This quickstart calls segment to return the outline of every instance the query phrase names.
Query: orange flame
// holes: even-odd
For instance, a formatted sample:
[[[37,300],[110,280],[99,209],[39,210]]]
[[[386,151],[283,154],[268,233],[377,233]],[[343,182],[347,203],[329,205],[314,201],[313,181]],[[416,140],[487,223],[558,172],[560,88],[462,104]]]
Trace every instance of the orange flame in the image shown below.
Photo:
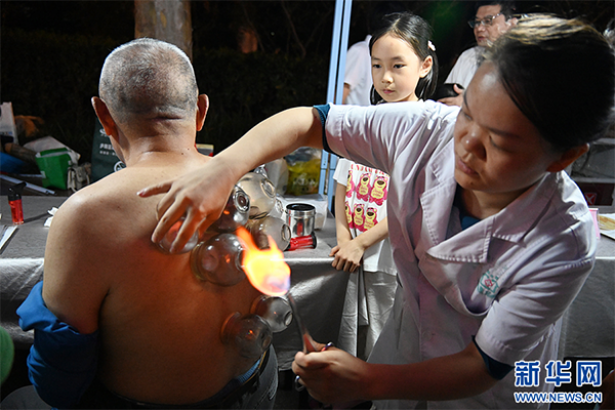
[[[290,267],[285,263],[282,251],[280,251],[272,237],[268,235],[270,249],[261,250],[256,246],[250,233],[244,227],[239,227],[235,233],[244,246],[242,266],[251,284],[258,290],[264,294],[272,296],[283,296],[289,291],[290,285]]]

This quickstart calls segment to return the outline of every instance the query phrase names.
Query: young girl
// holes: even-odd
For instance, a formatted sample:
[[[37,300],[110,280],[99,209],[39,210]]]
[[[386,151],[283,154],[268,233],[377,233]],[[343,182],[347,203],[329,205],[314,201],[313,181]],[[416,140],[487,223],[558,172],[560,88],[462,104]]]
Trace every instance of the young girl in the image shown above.
[[[337,245],[332,250],[330,256],[334,256],[333,267],[353,273],[349,278],[338,342],[339,347],[360,358],[367,358],[386,321],[392,307],[397,283],[396,276],[397,272],[392,256],[388,232],[386,208],[386,198],[388,194],[389,176],[382,171],[341,158],[337,165],[334,176],[336,181],[335,204]],[[433,45],[430,40],[432,31],[428,23],[420,17],[407,12],[387,14],[380,29],[374,33],[369,45],[372,62],[372,103],[411,101],[425,99],[433,90],[437,81],[436,69],[437,63]]]
[[[187,217],[174,246],[181,247],[199,226],[204,229],[219,215],[235,182],[248,170],[303,145],[318,146],[389,172],[391,182],[388,199],[390,237],[402,287],[397,294],[393,311],[367,363],[335,348],[307,354],[297,353],[292,367],[315,399],[327,403],[356,399],[373,400],[377,408],[415,408],[418,401],[442,401],[421,406],[445,408],[517,408],[514,392],[545,392],[554,389],[545,366],[556,358],[562,316],[578,292],[592,268],[596,246],[592,219],[582,193],[563,170],[588,150],[588,144],[600,138],[614,119],[615,91],[615,60],[613,50],[600,33],[582,22],[551,17],[526,18],[496,42],[466,90],[461,110],[433,102],[380,105],[376,107],[325,106],[287,110],[257,125],[232,147],[218,155],[198,172],[148,189],[142,195],[169,192],[159,203],[159,223],[151,239],[157,242],[182,215]],[[584,81],[570,81],[581,74]],[[542,405],[525,403],[523,407]]]
[[[377,104],[381,102],[395,102],[424,100],[430,97],[435,90],[437,83],[437,58],[435,52],[435,47],[431,41],[432,29],[422,17],[407,13],[393,13],[385,16],[386,25],[372,36],[369,46],[372,64],[372,76],[373,84],[371,94],[371,104]]]

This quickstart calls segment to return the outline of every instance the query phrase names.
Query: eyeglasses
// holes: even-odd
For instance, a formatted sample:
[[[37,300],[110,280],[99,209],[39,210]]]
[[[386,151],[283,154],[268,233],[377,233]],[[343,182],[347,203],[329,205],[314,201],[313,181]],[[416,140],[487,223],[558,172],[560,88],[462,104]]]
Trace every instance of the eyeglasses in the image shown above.
[[[469,26],[473,29],[477,26],[483,25],[484,26],[491,26],[496,18],[502,14],[500,13],[497,14],[492,16],[491,15],[487,15],[487,16],[480,20],[469,20],[468,22]]]

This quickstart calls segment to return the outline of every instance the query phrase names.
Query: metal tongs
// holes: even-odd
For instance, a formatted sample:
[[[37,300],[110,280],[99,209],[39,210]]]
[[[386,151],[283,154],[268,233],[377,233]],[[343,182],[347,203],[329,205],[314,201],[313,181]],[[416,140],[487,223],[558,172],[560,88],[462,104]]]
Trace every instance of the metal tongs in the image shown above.
[[[313,344],[313,340],[306,327],[300,317],[296,303],[290,292],[287,295],[289,303],[293,312],[293,316],[297,323],[300,333],[302,341],[303,347],[303,352],[307,354],[308,353],[317,351]]]
[[[303,346],[303,352],[306,354],[318,351],[313,343],[314,341],[307,329],[298,312],[297,306],[293,297],[289,292],[287,296],[289,303],[293,312],[293,316],[296,320],[301,337]],[[305,389],[305,386],[299,383],[300,377],[297,375],[295,378],[295,387],[297,391],[301,391]],[[333,342],[328,342],[325,346],[321,351],[327,350],[329,348],[333,346]]]

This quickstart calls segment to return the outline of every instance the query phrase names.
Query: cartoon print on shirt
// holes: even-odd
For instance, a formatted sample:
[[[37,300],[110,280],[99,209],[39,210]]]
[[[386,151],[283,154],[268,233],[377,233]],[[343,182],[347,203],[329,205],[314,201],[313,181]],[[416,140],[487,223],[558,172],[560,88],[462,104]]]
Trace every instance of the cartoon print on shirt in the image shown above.
[[[357,235],[370,229],[386,216],[386,211],[385,206],[389,182],[389,176],[381,171],[356,163],[352,163],[348,168],[346,182],[345,205],[345,210],[349,228],[353,231],[353,235]]]
[[[355,187],[352,176],[352,172],[350,170],[348,173],[347,179],[346,192],[346,196],[347,198],[351,198],[355,189]]]
[[[363,173],[359,182],[359,186],[358,186],[356,191],[357,195],[356,194],[357,199],[365,201],[369,201],[370,185],[370,174],[366,172],[364,173]]]
[[[370,194],[371,201],[375,203],[380,206],[383,204],[387,196],[388,176],[384,175],[378,175],[375,180],[372,188]]]
[[[354,215],[353,220],[354,224],[354,228],[360,231],[365,231],[364,226],[364,204],[356,204],[354,208]]]
[[[354,229],[354,227],[355,227],[353,218],[354,214],[351,210],[351,208],[348,202],[346,200],[345,205],[345,212],[349,228],[350,229]]]
[[[378,223],[377,216],[377,209],[373,207],[368,207],[367,210],[365,217],[364,229],[367,231],[368,230]]]

